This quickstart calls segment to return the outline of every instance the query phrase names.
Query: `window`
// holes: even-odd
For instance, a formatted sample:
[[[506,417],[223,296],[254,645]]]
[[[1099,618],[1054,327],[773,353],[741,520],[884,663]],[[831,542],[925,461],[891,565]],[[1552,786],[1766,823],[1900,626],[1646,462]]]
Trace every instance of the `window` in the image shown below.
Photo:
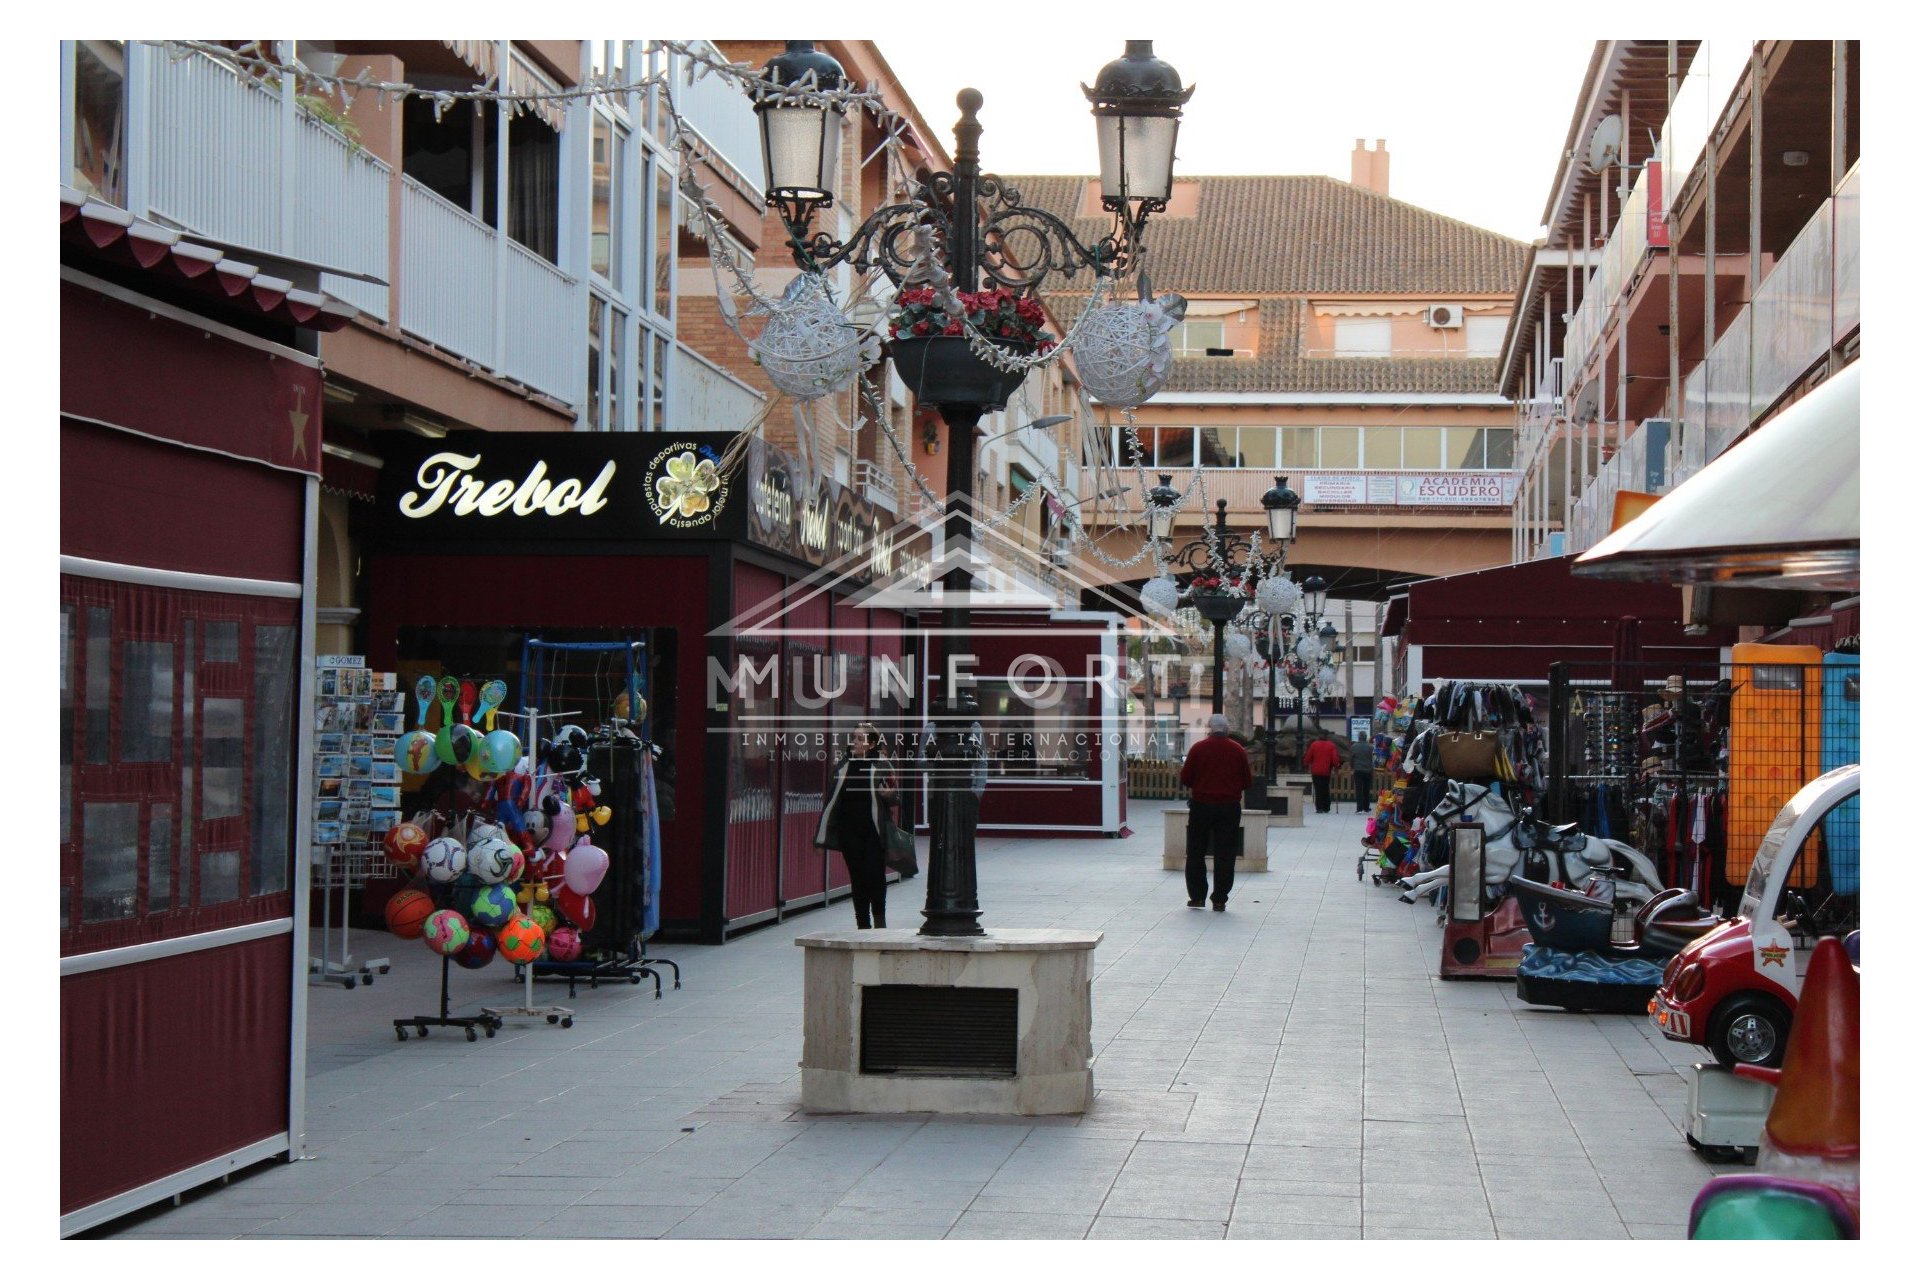
[[[1238,465],[1235,446],[1236,428],[1231,428],[1199,428],[1200,465],[1208,467],[1229,467]]]
[[[1163,467],[1191,467],[1194,463],[1194,429],[1186,427],[1171,427],[1145,429],[1140,433],[1144,444],[1150,435],[1154,442],[1155,465]]]
[[[604,332],[607,304],[598,295],[589,295],[589,326],[587,360],[586,423],[589,430],[604,430],[602,415],[604,369]]]
[[[1443,429],[1435,427],[1422,428],[1405,428],[1403,435],[1403,448],[1404,466],[1409,469],[1439,469],[1443,464]]]
[[[1237,465],[1248,468],[1271,469],[1278,466],[1279,430],[1271,427],[1242,427],[1238,429]]]
[[[1499,469],[1510,470],[1514,465],[1514,447],[1515,431],[1509,428],[1488,429],[1484,434],[1486,438],[1486,455],[1485,466],[1490,469]]]
[[[183,591],[63,576],[61,870],[63,955],[93,951],[285,916],[291,910],[299,606],[292,602]]]
[[[561,146],[559,132],[532,113],[513,116],[508,125],[508,184],[509,206],[508,231],[510,238],[553,264],[559,261],[559,183]]]
[[[1469,356],[1496,357],[1500,354],[1508,324],[1508,318],[1504,316],[1469,316],[1464,321],[1466,352]]]
[[[646,189],[651,192],[651,272],[653,313],[664,319],[671,318],[673,311],[672,289],[675,272],[675,223],[676,203],[673,186],[673,175],[659,153],[649,150],[645,165]]]
[[[1347,357],[1389,357],[1392,353],[1392,319],[1388,317],[1339,316],[1334,318],[1335,356]]]
[[[1401,429],[1397,427],[1363,427],[1364,465],[1370,469],[1398,469],[1402,466],[1401,439]]]
[[[667,425],[668,366],[673,344],[666,338],[655,334],[652,341],[653,357],[650,363],[650,383],[651,419],[649,427],[654,430],[665,430]]]
[[[402,104],[402,170],[405,175],[492,228],[501,226],[496,157],[499,143],[498,109],[461,99],[436,116],[431,97],[410,94]],[[540,117],[531,113],[514,116],[508,123],[507,232],[511,239],[550,262],[558,263],[560,134]],[[471,89],[471,80],[423,75],[414,80],[423,88]]]
[[[1224,321],[1219,319],[1196,319],[1183,321],[1172,330],[1171,338],[1174,354],[1179,357],[1206,356],[1209,349],[1225,349]]]
[[[623,362],[624,344],[623,337],[626,327],[626,317],[616,308],[609,308],[611,322],[607,333],[606,418],[606,429],[610,431],[626,430],[626,425],[622,413],[622,384],[625,370]]]
[[[1480,469],[1484,467],[1485,433],[1475,428],[1447,428],[1445,463],[1446,469]]]
[[[623,161],[627,133],[606,116],[596,113],[593,122],[592,153],[592,231],[590,264],[593,271],[618,287],[621,275],[621,235],[624,210],[624,176]]]
[[[125,46],[123,42],[86,40],[74,42],[73,152],[70,166],[74,188],[117,205],[125,206],[126,106]]]
[[[1282,455],[1280,465],[1291,468],[1313,468],[1319,465],[1317,428],[1309,427],[1286,427],[1280,431]]]
[[[1354,469],[1360,467],[1360,448],[1359,429],[1351,427],[1325,427],[1319,429],[1320,439],[1320,467],[1328,469]]]

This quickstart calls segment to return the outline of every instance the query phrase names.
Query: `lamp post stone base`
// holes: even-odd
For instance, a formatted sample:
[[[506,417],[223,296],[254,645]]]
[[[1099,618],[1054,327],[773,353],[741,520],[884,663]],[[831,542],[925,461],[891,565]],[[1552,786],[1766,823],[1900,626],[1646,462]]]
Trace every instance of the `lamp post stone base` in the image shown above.
[[[993,930],[976,937],[928,937],[897,929],[812,933],[795,940],[805,950],[802,1074],[802,1106],[811,1113],[1083,1114],[1092,1103],[1091,1034],[1091,956],[1103,934],[1079,929]],[[956,993],[969,1008],[998,996],[1004,1017],[986,1017],[978,1027],[956,1028],[950,1019]]]

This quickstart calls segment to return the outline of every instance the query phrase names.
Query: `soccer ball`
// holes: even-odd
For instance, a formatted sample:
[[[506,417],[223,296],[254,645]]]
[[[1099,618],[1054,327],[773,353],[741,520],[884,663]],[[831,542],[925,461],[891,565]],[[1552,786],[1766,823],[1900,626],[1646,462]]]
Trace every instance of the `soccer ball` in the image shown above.
[[[443,909],[435,912],[426,919],[422,933],[423,939],[432,950],[444,956],[453,956],[467,946],[471,936],[471,932],[465,919],[459,912],[448,909]]]
[[[477,842],[467,850],[466,861],[468,871],[486,884],[500,884],[508,879],[518,850],[506,840],[496,837]]]
[[[524,916],[516,915],[501,927],[496,937],[499,953],[514,964],[526,964],[539,960],[545,949],[545,935],[539,927]]]
[[[515,901],[513,893],[507,886],[497,884],[484,887],[475,892],[468,903],[468,912],[477,928],[492,929],[505,924],[515,913]]]
[[[583,947],[580,933],[572,927],[562,926],[552,930],[547,940],[548,954],[552,960],[562,962],[575,960],[581,955]]]
[[[430,841],[420,856],[420,868],[432,882],[442,884],[451,884],[467,871],[467,855],[465,847],[457,840],[443,836]]]

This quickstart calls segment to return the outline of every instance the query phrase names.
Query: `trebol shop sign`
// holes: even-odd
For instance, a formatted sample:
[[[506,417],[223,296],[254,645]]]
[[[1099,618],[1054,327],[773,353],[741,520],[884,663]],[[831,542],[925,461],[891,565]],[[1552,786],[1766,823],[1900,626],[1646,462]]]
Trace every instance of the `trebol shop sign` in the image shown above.
[[[748,443],[744,465],[727,472],[721,464],[737,435],[723,432],[644,434],[466,432],[418,442],[390,457],[382,472],[381,525],[389,546],[510,545],[526,541],[744,540],[813,564],[850,563],[870,556],[874,573],[897,569],[899,532],[872,504],[831,480],[819,477],[810,488],[801,482],[797,462],[757,438]]]

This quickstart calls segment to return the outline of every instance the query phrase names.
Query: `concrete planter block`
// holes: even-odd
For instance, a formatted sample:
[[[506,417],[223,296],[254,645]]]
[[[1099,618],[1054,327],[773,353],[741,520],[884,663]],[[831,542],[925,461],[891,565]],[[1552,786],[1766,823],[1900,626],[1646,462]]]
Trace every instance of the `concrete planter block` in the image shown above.
[[[1236,873],[1264,872],[1269,869],[1267,849],[1267,833],[1275,818],[1267,811],[1243,809],[1241,855],[1237,862]],[[1163,870],[1184,871],[1186,863],[1186,815],[1184,810],[1170,809],[1164,811],[1163,846]],[[1278,825],[1300,825],[1283,823]]]
[[[1091,955],[1102,934],[1078,930],[995,930],[974,938],[929,938],[905,929],[815,933],[795,940],[805,951],[802,1077],[802,1106],[811,1113],[1084,1114],[1093,1097],[1091,1062]],[[861,993],[866,986],[893,985],[1008,988],[1018,991],[1017,1063],[1013,1077],[861,1074]]]

